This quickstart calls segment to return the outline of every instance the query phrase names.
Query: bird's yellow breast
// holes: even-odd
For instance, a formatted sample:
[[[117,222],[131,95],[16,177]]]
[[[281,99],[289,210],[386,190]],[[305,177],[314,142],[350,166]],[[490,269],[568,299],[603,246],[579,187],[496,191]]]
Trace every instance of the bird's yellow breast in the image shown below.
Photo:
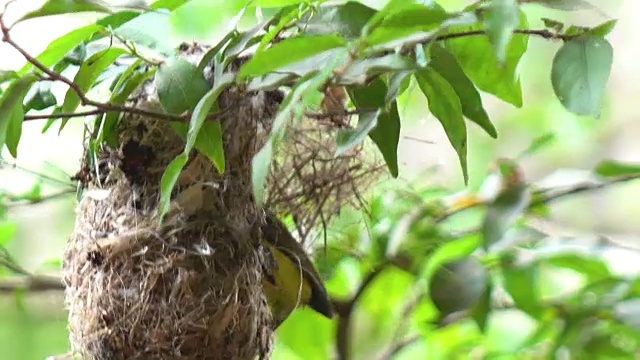
[[[279,322],[284,321],[295,308],[302,305],[308,304],[312,291],[310,286],[306,279],[299,263],[294,263],[295,259],[291,259],[276,247],[271,244],[266,245],[271,252],[277,265],[270,277],[265,277],[262,282],[264,291],[268,302],[272,310],[273,317]]]

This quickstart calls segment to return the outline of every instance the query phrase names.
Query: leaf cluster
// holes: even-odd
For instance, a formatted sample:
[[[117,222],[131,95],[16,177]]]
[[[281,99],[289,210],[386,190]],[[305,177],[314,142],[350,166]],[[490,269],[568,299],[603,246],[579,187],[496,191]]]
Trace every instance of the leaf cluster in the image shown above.
[[[564,185],[556,187],[528,182],[523,178],[516,160],[501,159],[486,177],[484,189],[476,194],[452,194],[448,189],[431,185],[418,189],[389,186],[373,197],[367,217],[368,228],[365,232],[357,225],[362,221],[357,214],[345,214],[336,226],[336,236],[330,240],[326,252],[319,256],[322,273],[331,279],[327,282],[330,292],[339,298],[352,299],[352,294],[363,293],[354,306],[357,316],[350,320],[351,331],[371,334],[367,341],[353,334],[351,347],[359,357],[371,352],[384,355],[376,358],[414,358],[428,353],[435,358],[455,358],[477,352],[489,357],[546,358],[563,350],[575,358],[631,358],[638,340],[640,279],[636,273],[623,275],[613,270],[606,253],[624,250],[621,246],[602,237],[596,242],[580,237],[559,237],[536,226],[542,220],[550,220],[550,205],[557,199],[631,180],[637,180],[640,175],[637,165],[605,161],[596,166],[586,178],[564,179]],[[304,325],[295,321],[286,325],[303,331]],[[286,344],[302,353],[301,346],[292,341]],[[388,330],[372,332],[373,323]],[[435,346],[440,349],[435,355],[430,351]],[[498,343],[491,342],[495,336],[501,337]]]
[[[349,96],[343,112],[358,115],[358,123],[337,134],[338,152],[343,152],[369,137],[379,150],[394,178],[399,173],[397,152],[402,121],[396,101],[415,83],[425,96],[429,111],[440,123],[459,159],[463,177],[467,181],[467,126],[473,122],[493,138],[499,135],[483,105],[481,93],[488,93],[519,108],[523,103],[518,66],[527,49],[529,37],[536,36],[565,42],[556,54],[550,74],[551,82],[559,101],[571,112],[581,115],[598,115],[611,66],[612,48],[604,37],[612,30],[615,20],[590,28],[571,26],[567,28],[560,22],[546,19],[547,29],[530,30],[524,10],[527,3],[539,3],[553,8],[570,9],[585,7],[585,2],[495,0],[476,3],[456,12],[447,12],[435,2],[392,0],[378,10],[354,1],[326,4],[322,1],[286,0],[263,0],[239,6],[235,1],[224,7],[238,12],[224,32],[214,18],[202,32],[222,31],[221,40],[213,46],[198,64],[185,60],[176,46],[170,42],[172,30],[190,32],[202,24],[197,11],[211,6],[204,1],[159,0],[145,6],[114,8],[101,1],[69,1],[49,0],[38,9],[24,16],[18,22],[39,17],[90,11],[107,14],[94,23],[74,30],[55,40],[39,55],[32,57],[10,38],[11,26],[2,23],[3,40],[24,54],[28,63],[18,71],[5,71],[0,74],[3,92],[0,98],[0,142],[16,157],[23,120],[48,119],[43,132],[59,120],[61,132],[69,119],[78,116],[95,116],[89,135],[92,152],[103,143],[115,145],[114,129],[124,111],[170,120],[186,142],[185,152],[171,163],[163,177],[163,212],[178,173],[192,148],[205,153],[221,173],[225,170],[221,130],[217,121],[217,96],[228,86],[241,86],[249,90],[284,89],[287,95],[276,117],[269,141],[254,159],[253,188],[258,203],[262,203],[265,181],[271,161],[288,127],[311,109],[318,109],[324,93],[330,88],[343,87]],[[162,110],[158,113],[126,107],[126,99],[145,82],[155,81]],[[107,86],[111,94],[106,102],[93,101],[86,95],[102,84]],[[47,84],[53,81],[61,81],[70,87],[62,99],[57,99]],[[248,52],[253,55],[236,71],[228,68],[233,59]],[[213,66],[214,87],[204,79],[203,69]],[[254,18],[247,14],[259,7],[266,16]],[[241,25],[242,21],[258,24],[245,30]],[[89,106],[90,111],[77,111],[81,105]],[[190,14],[192,21],[185,21],[185,14]]]

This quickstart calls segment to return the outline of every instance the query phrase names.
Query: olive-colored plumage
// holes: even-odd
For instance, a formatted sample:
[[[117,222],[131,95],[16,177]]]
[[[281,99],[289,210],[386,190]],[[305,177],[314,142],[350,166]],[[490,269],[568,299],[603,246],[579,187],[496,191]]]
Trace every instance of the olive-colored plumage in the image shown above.
[[[267,212],[266,221],[262,228],[264,244],[271,252],[276,264],[276,270],[266,271],[262,282],[264,291],[272,311],[274,322],[274,328],[278,327],[291,313],[297,306],[308,306],[317,312],[329,318],[333,317],[334,310],[322,281],[314,266],[302,248],[299,242],[295,240],[286,227],[274,214]]]

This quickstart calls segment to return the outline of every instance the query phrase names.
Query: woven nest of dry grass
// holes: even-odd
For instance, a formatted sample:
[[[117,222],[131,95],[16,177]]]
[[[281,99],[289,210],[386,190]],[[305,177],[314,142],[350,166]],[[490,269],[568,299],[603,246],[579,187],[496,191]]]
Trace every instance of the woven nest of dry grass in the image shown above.
[[[168,163],[183,150],[184,144],[167,122],[126,115],[117,128],[119,147],[114,149],[103,144],[94,159],[85,159],[83,166],[93,164],[91,176],[77,210],[75,229],[67,245],[63,266],[72,350],[86,359],[249,359],[268,357],[272,346],[272,319],[261,288],[262,270],[272,265],[262,249],[260,227],[264,221],[264,210],[256,208],[251,191],[251,159],[264,142],[265,136],[259,129],[276,114],[281,98],[276,92],[247,92],[231,88],[220,97],[221,108],[234,109],[221,118],[227,171],[221,176],[205,157],[194,151],[172,194],[171,209],[159,227],[157,216],[161,176]],[[373,181],[380,166],[364,161],[364,155],[356,149],[338,159],[333,159],[335,145],[326,137],[331,124],[315,125],[307,119],[290,129],[284,146],[280,150],[268,181],[268,209],[295,215],[306,230],[322,219],[328,219],[343,205],[352,202],[359,186]],[[137,106],[158,110],[159,106],[152,84],[148,84],[130,100]]]

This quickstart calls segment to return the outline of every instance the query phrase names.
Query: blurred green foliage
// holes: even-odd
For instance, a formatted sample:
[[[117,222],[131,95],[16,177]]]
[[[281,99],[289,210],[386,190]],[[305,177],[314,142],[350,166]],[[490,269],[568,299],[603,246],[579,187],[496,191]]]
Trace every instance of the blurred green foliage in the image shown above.
[[[631,358],[640,341],[640,278],[614,274],[601,254],[618,246],[606,241],[590,246],[576,246],[581,240],[557,238],[534,227],[534,220],[550,218],[549,203],[555,199],[638,178],[639,165],[603,161],[585,178],[569,178],[570,186],[545,187],[523,178],[521,162],[559,143],[570,144],[591,125],[581,124],[558,128],[558,113],[598,116],[612,63],[611,47],[605,38],[616,21],[579,27],[528,13],[516,1],[496,0],[476,3],[459,12],[445,12],[458,2],[408,1],[352,2],[323,9],[318,2],[285,0],[232,1],[188,0],[161,0],[145,6],[117,10],[93,1],[49,1],[22,19],[96,10],[110,14],[53,42],[35,59],[53,71],[76,70],[74,81],[83,92],[110,80],[113,104],[120,104],[151,72],[167,93],[160,100],[166,113],[179,114],[189,110],[190,129],[183,129],[188,145],[214,154],[221,132],[207,132],[208,144],[198,134],[221,89],[232,84],[228,77],[208,92],[198,67],[185,63],[170,67],[176,48],[175,35],[220,44],[206,57],[222,69],[244,49],[257,44],[256,56],[239,70],[239,77],[255,90],[285,86],[291,89],[279,116],[299,115],[303,107],[318,106],[318,85],[334,82],[347,87],[352,107],[362,113],[357,129],[340,133],[342,151],[370,137],[381,152],[392,175],[397,176],[399,169],[397,153],[401,127],[428,109],[441,125],[458,157],[465,182],[478,192],[459,194],[456,186],[392,181],[371,192],[365,213],[344,210],[329,231],[327,247],[318,249],[316,261],[332,297],[349,306],[332,322],[307,309],[297,310],[279,329],[273,359],[330,359],[338,353],[351,359],[388,359],[545,358],[567,353],[570,358]],[[66,352],[68,344],[63,314],[33,316],[29,297],[21,290],[0,298],[0,356],[10,359],[35,359]],[[64,113],[75,111],[82,99],[70,88],[60,106],[49,89],[37,81],[29,94],[26,89],[36,81],[33,65],[28,63],[20,72],[0,72],[0,139],[15,156],[23,115],[50,109],[45,131]],[[549,107],[550,96],[538,96],[501,129],[483,107],[482,91],[517,107],[523,106],[523,89],[517,70],[533,36],[562,41],[550,69],[537,66],[530,71],[545,73],[561,107]],[[25,194],[13,194],[0,188],[0,246],[4,249],[12,241],[16,227],[7,208],[22,203],[39,203],[52,196],[42,194],[39,184]],[[520,136],[530,142],[521,155],[495,161],[495,168],[485,175],[487,162],[494,161],[490,145],[508,131],[512,142]],[[94,121],[102,131],[96,141],[113,139],[115,116],[102,113]],[[526,1],[556,8],[588,8],[585,1],[540,1]],[[278,127],[257,163],[266,166],[280,140]],[[4,279],[13,278],[10,253],[2,251],[0,273]],[[167,170],[165,192],[171,194],[172,180],[180,170],[183,157]],[[254,167],[254,191],[260,193],[266,171]],[[268,46],[285,27],[294,33],[274,46]],[[105,45],[88,47],[113,36],[122,46]],[[69,194],[73,189],[63,187],[53,197]],[[349,59],[347,68],[337,61]],[[261,7],[263,20],[254,9]]]

